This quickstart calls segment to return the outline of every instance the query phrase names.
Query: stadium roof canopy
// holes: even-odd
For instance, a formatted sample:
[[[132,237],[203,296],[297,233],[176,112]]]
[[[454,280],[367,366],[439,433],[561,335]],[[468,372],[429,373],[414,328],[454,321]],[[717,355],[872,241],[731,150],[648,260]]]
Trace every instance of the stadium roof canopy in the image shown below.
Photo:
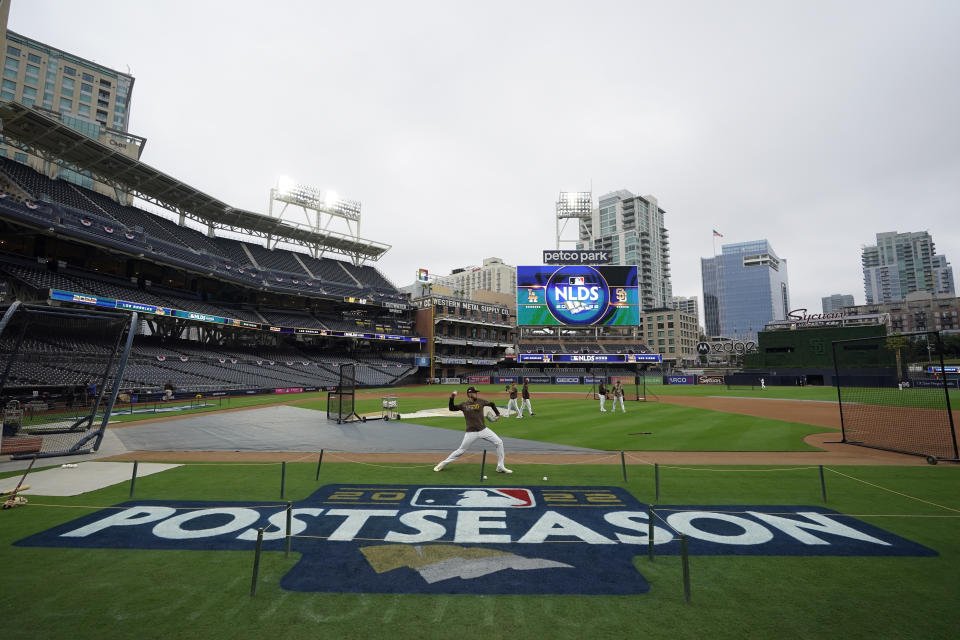
[[[0,103],[0,118],[3,138],[8,142],[15,143],[45,159],[90,173],[96,179],[205,225],[241,233],[247,233],[274,241],[278,239],[302,246],[351,256],[355,262],[379,259],[391,246],[328,230],[317,230],[307,226],[288,222],[258,213],[235,208],[101,142],[75,130],[35,109],[13,101]]]

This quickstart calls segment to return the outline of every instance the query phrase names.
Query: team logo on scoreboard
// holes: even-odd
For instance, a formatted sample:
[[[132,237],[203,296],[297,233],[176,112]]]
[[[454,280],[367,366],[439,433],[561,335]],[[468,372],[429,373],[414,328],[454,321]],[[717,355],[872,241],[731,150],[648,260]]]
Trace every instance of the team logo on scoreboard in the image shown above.
[[[603,318],[610,302],[609,288],[606,280],[596,269],[586,266],[570,266],[558,269],[551,275],[546,287],[546,301],[549,311],[564,324],[593,324]]]

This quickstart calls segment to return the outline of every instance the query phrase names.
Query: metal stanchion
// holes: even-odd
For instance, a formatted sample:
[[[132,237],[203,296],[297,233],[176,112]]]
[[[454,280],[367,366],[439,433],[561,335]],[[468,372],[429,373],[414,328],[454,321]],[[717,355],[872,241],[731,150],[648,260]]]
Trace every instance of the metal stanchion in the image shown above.
[[[264,528],[259,528],[258,530],[255,551],[255,555],[252,578],[250,596],[255,597],[256,593],[260,560],[262,548],[263,536]]]
[[[131,479],[129,497],[134,497],[135,486],[138,470],[138,461],[135,460],[134,462]]]

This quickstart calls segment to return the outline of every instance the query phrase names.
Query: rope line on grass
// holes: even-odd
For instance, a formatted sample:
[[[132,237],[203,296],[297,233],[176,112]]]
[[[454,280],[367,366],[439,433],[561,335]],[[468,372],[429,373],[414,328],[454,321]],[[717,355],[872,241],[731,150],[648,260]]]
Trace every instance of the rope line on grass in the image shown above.
[[[697,512],[734,515],[750,515],[750,510],[727,510],[703,508],[672,508],[652,505],[655,517],[673,532],[679,535],[675,528],[662,516],[660,512],[681,513],[690,513]],[[947,514],[879,514],[875,513],[863,514],[853,514],[837,512],[821,514],[831,517],[856,518],[911,518],[960,519],[960,511],[957,515]],[[131,505],[77,505],[31,502],[27,502],[24,506],[77,509],[112,510],[125,510],[131,508]],[[284,512],[287,507],[287,502],[241,505],[231,504],[229,508],[263,509],[274,508]],[[169,507],[177,511],[197,511],[216,507],[219,503],[213,502],[206,505]],[[765,515],[796,516],[797,512],[764,512]],[[919,501],[952,511],[959,511],[920,499],[914,498]],[[913,498],[894,491],[890,491],[906,497]],[[155,505],[140,505],[144,506],[157,506]],[[268,525],[269,528],[276,525]]]
[[[103,506],[93,505],[74,505],[33,502],[31,501],[22,506],[38,506],[59,508],[78,509],[117,510],[124,510],[129,509],[133,506],[163,506],[172,508],[179,511],[202,510],[216,507],[219,503],[213,502],[209,504],[201,506],[183,507],[170,507],[170,505],[126,505],[122,506],[114,505]],[[275,508],[286,509],[286,502],[282,503],[270,504],[259,504],[243,505],[231,504],[229,508],[246,508],[250,509],[269,508]],[[154,497],[148,500],[156,500]]]
[[[359,465],[378,468],[400,470],[413,470],[418,469],[431,468],[435,465],[429,463],[425,464],[417,464],[401,466],[389,465],[374,463],[364,462],[347,457],[339,453],[334,452],[325,454],[329,457],[337,457],[343,461]]]
[[[575,540],[544,540],[537,544],[595,544],[597,543],[580,539]],[[459,542],[455,539],[434,539],[421,544],[477,544],[468,540]],[[293,539],[307,539],[330,540],[331,536],[325,536],[296,534],[289,536]],[[376,538],[354,537],[349,539],[349,542],[390,542],[385,538]],[[655,544],[664,544],[670,542],[676,542],[680,541],[680,537],[675,537],[668,540],[659,539]],[[519,540],[510,540],[503,542],[498,542],[495,544],[528,544]],[[395,544],[410,544],[399,542]],[[648,544],[646,542],[634,544]]]
[[[823,467],[828,471],[879,489],[904,497],[931,505],[939,508],[957,513],[960,513],[960,509],[949,507],[942,505],[884,487],[880,485],[845,474],[828,467]]]
[[[703,472],[735,473],[742,472],[748,473],[767,472],[795,471],[817,469],[818,467],[814,466],[782,468],[762,469],[723,469],[707,468],[685,467],[660,465],[660,469],[682,470],[686,471]]]
[[[839,517],[862,518],[868,517],[889,518],[933,518],[960,519],[960,515],[932,514],[850,514],[838,512],[822,513],[824,512],[814,512],[816,513],[832,517]],[[661,507],[657,507],[655,512],[659,516],[659,511],[666,511],[678,513],[685,513],[698,512],[722,514],[745,514],[749,515],[752,511],[744,510],[726,510],[689,508],[685,509]],[[759,511],[765,515],[795,516],[798,512],[773,512]]]

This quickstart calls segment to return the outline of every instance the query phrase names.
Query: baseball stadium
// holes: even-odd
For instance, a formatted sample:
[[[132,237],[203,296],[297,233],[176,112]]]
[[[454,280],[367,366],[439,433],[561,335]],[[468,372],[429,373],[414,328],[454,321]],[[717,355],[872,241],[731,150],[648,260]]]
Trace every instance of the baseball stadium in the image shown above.
[[[176,178],[177,166],[152,167],[140,159],[145,140],[112,129],[80,130],[70,119],[15,98],[0,102],[3,142],[23,157],[0,157],[0,493],[0,603],[12,614],[4,638],[201,637],[472,638],[810,638],[948,638],[960,624],[960,477],[957,342],[937,331],[889,334],[881,316],[772,324],[751,344],[702,341],[702,359],[692,367],[665,358],[643,334],[644,267],[565,263],[516,267],[516,297],[480,299],[440,291],[402,292],[375,264],[392,246],[359,236],[360,204],[292,183],[272,188],[270,213],[241,210]],[[316,224],[293,223],[278,210],[308,211]]]

